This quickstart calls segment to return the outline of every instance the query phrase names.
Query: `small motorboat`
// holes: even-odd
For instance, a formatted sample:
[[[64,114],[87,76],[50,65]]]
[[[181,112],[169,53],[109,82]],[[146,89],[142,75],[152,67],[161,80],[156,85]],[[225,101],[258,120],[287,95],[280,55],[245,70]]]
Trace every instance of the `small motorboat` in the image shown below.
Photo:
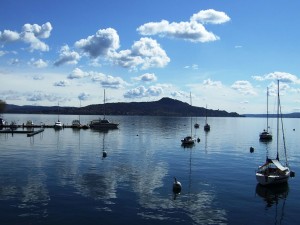
[[[55,129],[62,129],[63,127],[62,123],[61,123],[59,119],[56,123],[55,121],[54,128]]]

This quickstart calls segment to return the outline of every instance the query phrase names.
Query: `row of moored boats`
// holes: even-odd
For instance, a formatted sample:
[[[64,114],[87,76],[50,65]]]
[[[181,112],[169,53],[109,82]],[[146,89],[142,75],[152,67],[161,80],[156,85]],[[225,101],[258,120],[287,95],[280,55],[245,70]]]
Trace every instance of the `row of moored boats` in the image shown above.
[[[256,179],[258,183],[264,186],[271,186],[283,184],[288,182],[289,178],[295,176],[295,172],[291,171],[291,170],[288,164],[286,147],[284,134],[283,123],[281,108],[279,88],[279,81],[278,79],[277,92],[277,118],[276,153],[276,157],[270,158],[267,151],[266,161],[261,164],[256,171]],[[267,108],[267,128],[262,131],[259,135],[259,141],[272,141],[273,137],[272,133],[269,131],[268,116],[268,105]],[[193,146],[196,140],[190,134],[181,140],[183,146]],[[281,132],[283,143],[282,145],[279,145],[279,137],[280,129],[281,127]],[[206,121],[206,126],[208,126],[208,130],[204,127],[207,132],[210,128]],[[281,155],[284,155],[284,159],[282,161],[280,158]],[[200,126],[195,124],[194,128],[198,128]],[[268,90],[267,92],[267,106],[268,104]],[[280,151],[279,149],[280,147],[284,148]]]

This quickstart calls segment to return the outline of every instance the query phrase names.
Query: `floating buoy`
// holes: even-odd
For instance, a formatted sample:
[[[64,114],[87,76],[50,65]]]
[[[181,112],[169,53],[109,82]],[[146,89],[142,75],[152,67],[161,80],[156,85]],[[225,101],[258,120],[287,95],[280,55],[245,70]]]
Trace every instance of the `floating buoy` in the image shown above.
[[[107,156],[107,152],[105,151],[103,151],[103,158],[106,158]]]
[[[178,181],[177,181],[176,177],[174,177],[173,190],[173,192],[177,194],[181,192],[182,187],[180,182]]]
[[[254,152],[254,148],[252,147],[250,147],[250,153],[253,153]]]
[[[295,177],[295,172],[293,171],[290,172],[290,177]]]
[[[292,130],[295,131],[295,128]]]

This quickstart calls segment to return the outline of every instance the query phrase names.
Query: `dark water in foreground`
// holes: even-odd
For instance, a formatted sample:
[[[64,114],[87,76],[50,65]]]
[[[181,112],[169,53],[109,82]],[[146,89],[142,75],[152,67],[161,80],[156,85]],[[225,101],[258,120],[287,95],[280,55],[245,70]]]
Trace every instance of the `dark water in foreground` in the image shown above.
[[[204,119],[199,117],[200,127],[195,134],[202,140],[192,148],[182,148],[179,140],[190,133],[190,118],[144,117],[135,117],[108,117],[121,123],[119,129],[106,132],[97,132],[90,130],[81,130],[65,129],[58,131],[49,128],[42,133],[30,138],[23,134],[0,134],[0,224],[65,224],[90,224],[231,224],[299,224],[300,192],[299,174],[300,160],[300,144],[299,140],[300,124],[299,119],[285,119],[286,137],[290,167],[296,172],[296,177],[290,180],[288,185],[275,189],[263,188],[256,185],[255,170],[265,159],[267,148],[270,155],[275,155],[276,139],[268,144],[259,142],[258,135],[265,126],[265,118],[208,118],[212,130],[208,133],[204,133],[203,128]],[[58,117],[50,115],[3,115],[8,122],[14,120],[20,124],[31,118],[37,124],[41,122],[52,124]],[[173,196],[172,187],[174,175],[183,185],[181,195]],[[61,121],[66,124],[71,122],[77,116],[60,116]],[[95,118],[95,116],[81,116],[81,120],[87,122]],[[102,158],[103,148],[108,153],[107,158]],[[251,145],[255,150],[253,154],[249,150]],[[271,121],[275,128],[275,121]]]

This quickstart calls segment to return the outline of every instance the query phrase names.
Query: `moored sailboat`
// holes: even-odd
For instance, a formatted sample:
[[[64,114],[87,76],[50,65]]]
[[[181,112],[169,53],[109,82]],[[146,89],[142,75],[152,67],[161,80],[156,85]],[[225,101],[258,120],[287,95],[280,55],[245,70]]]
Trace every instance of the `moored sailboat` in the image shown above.
[[[210,126],[207,122],[207,104],[206,106],[206,118],[204,127],[204,131],[210,131]]]
[[[63,126],[59,118],[59,102],[58,104],[58,119],[55,123],[54,125],[54,129],[58,130],[63,128]]]
[[[282,163],[279,158],[279,114],[281,114],[280,96],[279,93],[279,80],[278,82],[278,91],[277,96],[278,100],[277,105],[277,144],[276,151],[277,149],[277,154],[275,159],[270,159],[267,154],[266,162],[261,166],[260,166],[256,172],[256,178],[258,182],[262,185],[272,185],[289,182],[288,181],[289,177],[290,177],[291,173],[294,174],[294,172],[291,172],[289,167],[288,166],[287,158],[286,153],[286,148],[284,135],[282,121],[282,116],[281,119],[281,125],[283,138],[283,142],[285,159],[285,164]]]
[[[104,101],[103,108],[104,106],[104,111],[103,115],[104,113],[102,120],[101,118],[94,120],[91,121],[89,127],[93,129],[117,129],[119,125],[118,123],[114,123],[109,121],[109,120],[105,118],[105,88],[104,91]]]
[[[263,132],[260,133],[259,137],[261,141],[268,141],[272,140],[272,135],[269,131],[268,115],[268,100],[269,92],[267,87],[267,129],[264,129]]]
[[[181,140],[182,145],[185,146],[194,145],[195,141],[196,141],[192,136],[192,116],[190,119],[191,121],[190,120],[191,125],[190,123],[191,129],[191,134],[187,136],[182,139]],[[191,100],[191,92],[190,95],[190,105],[192,105]]]
[[[72,123],[71,127],[77,129],[79,129],[83,127],[83,126],[80,121],[80,114],[79,112],[78,119],[74,119],[72,122]],[[81,108],[81,100],[80,102],[80,110]]]

